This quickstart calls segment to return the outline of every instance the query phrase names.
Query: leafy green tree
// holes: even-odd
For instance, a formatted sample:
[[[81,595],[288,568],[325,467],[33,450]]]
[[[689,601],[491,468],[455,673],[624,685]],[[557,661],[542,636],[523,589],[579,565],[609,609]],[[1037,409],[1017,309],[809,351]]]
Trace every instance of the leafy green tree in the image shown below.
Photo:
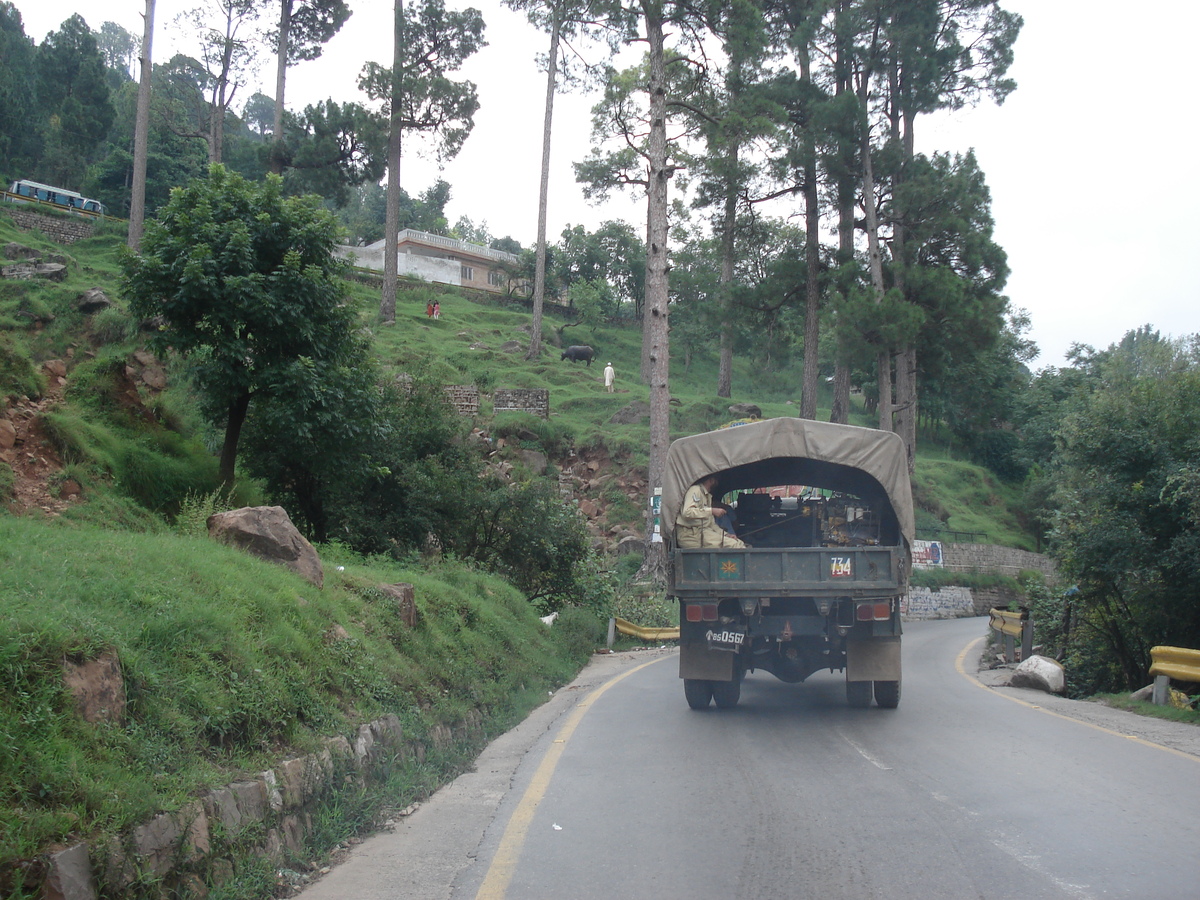
[[[1149,681],[1150,647],[1160,644],[1191,647],[1200,645],[1200,502],[1200,337],[1169,341],[1148,327],[1127,334],[1120,343],[1100,352],[1080,347],[1073,358],[1078,394],[1058,430],[1054,469],[1058,514],[1051,544],[1068,578],[1077,582],[1070,613],[1075,623],[1058,651],[1066,656],[1076,692],[1136,689]],[[1072,659],[1088,663],[1073,668]]]
[[[349,365],[356,351],[354,310],[345,302],[345,288],[332,253],[338,237],[337,221],[310,197],[285,197],[281,178],[272,176],[263,184],[253,184],[215,164],[206,176],[174,191],[155,222],[148,224],[140,252],[123,256],[123,285],[134,314],[148,319],[161,316],[162,327],[152,341],[161,351],[175,350],[190,360],[208,417],[226,430],[220,458],[221,478],[226,484],[233,482],[241,429],[253,399],[291,391],[304,366]]]
[[[616,315],[622,306],[630,307],[635,317],[640,314],[644,298],[645,258],[645,244],[628,223],[610,220],[603,223],[592,233],[583,226],[568,226],[563,230],[558,245],[552,249],[552,258],[547,270],[553,284],[566,289],[577,282],[602,280],[607,283],[615,304],[605,315]]]
[[[36,52],[33,42],[25,35],[21,14],[14,4],[6,1],[0,3],[0,103],[0,168],[7,172],[15,172],[29,165],[37,154],[37,83],[34,64]]]
[[[247,100],[242,112],[242,118],[246,125],[260,138],[265,140],[273,127],[275,104],[274,100],[261,92],[256,92]]]
[[[38,111],[36,121],[43,123],[43,149],[38,171],[43,180],[71,188],[81,183],[88,163],[95,159],[112,122],[114,114],[103,59],[94,36],[82,17],[76,14],[64,21],[59,30],[48,35],[37,50],[36,58]]]
[[[285,180],[291,191],[316,193],[340,205],[348,200],[350,189],[359,185],[378,182],[384,173],[386,163],[387,125],[385,120],[362,105],[354,103],[341,104],[329,100],[307,107],[301,117],[290,120],[287,143],[291,154]]]
[[[132,76],[133,65],[136,60],[139,47],[139,39],[115,22],[105,21],[96,35],[97,44],[107,67],[126,76],[123,80],[129,80]]]

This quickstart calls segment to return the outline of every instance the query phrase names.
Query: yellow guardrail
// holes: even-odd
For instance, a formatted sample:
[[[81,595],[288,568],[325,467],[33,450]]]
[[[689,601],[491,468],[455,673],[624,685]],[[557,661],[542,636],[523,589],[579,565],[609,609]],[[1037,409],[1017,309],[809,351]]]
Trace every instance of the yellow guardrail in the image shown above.
[[[649,642],[679,640],[679,627],[661,628],[649,628],[636,625],[620,617],[614,617],[616,630],[625,635]]]
[[[1015,612],[993,608],[990,612],[990,628],[1011,637],[1021,637],[1029,614],[1025,610]]]
[[[1151,649],[1152,665],[1148,673],[1154,677],[1163,676],[1186,682],[1200,682],[1200,650],[1196,650],[1165,646],[1156,646]]]

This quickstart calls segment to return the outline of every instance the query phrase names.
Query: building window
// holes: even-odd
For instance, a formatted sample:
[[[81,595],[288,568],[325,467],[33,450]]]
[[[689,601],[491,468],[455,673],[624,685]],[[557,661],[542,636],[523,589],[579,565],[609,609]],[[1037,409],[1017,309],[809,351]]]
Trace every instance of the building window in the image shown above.
[[[489,285],[497,287],[504,287],[504,278],[502,273],[491,269],[488,273],[488,281]]]
[[[473,268],[469,266],[463,265],[461,267],[461,279],[465,282],[473,281],[474,279]]]

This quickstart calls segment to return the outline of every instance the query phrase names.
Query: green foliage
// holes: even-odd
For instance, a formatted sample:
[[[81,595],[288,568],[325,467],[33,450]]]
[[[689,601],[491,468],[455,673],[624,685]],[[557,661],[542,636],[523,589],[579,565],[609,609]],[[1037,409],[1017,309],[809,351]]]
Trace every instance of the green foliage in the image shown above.
[[[223,481],[231,483],[240,429],[252,398],[286,395],[306,373],[305,360],[320,366],[354,366],[361,355],[361,344],[354,339],[355,311],[346,303],[340,265],[331,257],[337,238],[336,220],[318,207],[315,198],[286,198],[279,178],[272,177],[259,186],[214,165],[206,177],[175,191],[155,222],[148,223],[139,253],[124,256],[124,288],[134,314],[142,319],[161,316],[166,325],[153,341],[161,351],[175,350],[190,359],[210,420],[225,422],[225,442],[221,462]]]
[[[0,396],[14,395],[35,398],[40,397],[45,389],[45,379],[32,363],[27,354],[13,340],[7,333],[0,331]]]
[[[1078,594],[1070,601],[1077,621],[1066,650],[1104,661],[1090,679],[1092,689],[1138,688],[1146,681],[1152,645],[1200,646],[1200,483],[1200,347],[1192,341],[1168,341],[1148,328],[1131,333],[1106,351],[1080,350],[1075,359],[1083,383],[1057,433],[1058,450],[1049,469],[1058,487],[1052,500],[1057,508],[1052,544],[1067,577],[1076,580]]]

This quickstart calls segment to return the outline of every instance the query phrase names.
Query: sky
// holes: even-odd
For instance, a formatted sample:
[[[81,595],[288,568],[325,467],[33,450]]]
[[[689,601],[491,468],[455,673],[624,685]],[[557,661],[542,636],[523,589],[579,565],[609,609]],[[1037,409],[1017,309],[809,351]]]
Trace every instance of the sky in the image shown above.
[[[995,240],[1007,251],[1011,272],[1006,290],[1012,307],[1029,313],[1032,325],[1028,335],[1041,349],[1034,367],[1061,366],[1073,343],[1105,348],[1133,329],[1148,324],[1175,338],[1200,332],[1200,269],[1185,215],[1200,207],[1200,182],[1191,171],[1200,130],[1190,114],[1193,36],[1200,31],[1200,4],[1192,0],[1162,0],[1138,11],[1114,0],[1003,0],[1002,5],[1025,18],[1010,74],[1019,86],[1001,107],[988,101],[973,110],[922,118],[916,123],[917,149],[925,153],[975,151],[992,194]],[[405,156],[400,183],[414,196],[442,177],[452,185],[449,221],[465,215],[496,237],[511,235],[527,247],[535,243],[545,77],[536,67],[535,54],[544,53],[549,39],[495,0],[474,0],[486,20],[488,46],[467,62],[461,74],[477,84],[481,107],[463,151],[440,170],[433,159]],[[324,99],[362,100],[355,83],[364,61],[391,62],[391,0],[349,0],[354,14],[318,60],[290,69],[286,100],[291,109]],[[585,201],[570,164],[585,158],[590,148],[590,108],[596,96],[570,92],[555,99],[548,239],[555,240],[568,223],[594,228],[606,219],[623,219],[644,228],[644,200],[618,194],[599,206]],[[111,20],[140,36],[144,0],[15,0],[29,35],[39,42],[77,10],[95,30]],[[154,59],[162,62],[185,43],[171,20],[194,0],[157,0]],[[262,91],[273,96],[274,58],[263,62]],[[467,0],[446,0],[451,7],[467,6]]]

